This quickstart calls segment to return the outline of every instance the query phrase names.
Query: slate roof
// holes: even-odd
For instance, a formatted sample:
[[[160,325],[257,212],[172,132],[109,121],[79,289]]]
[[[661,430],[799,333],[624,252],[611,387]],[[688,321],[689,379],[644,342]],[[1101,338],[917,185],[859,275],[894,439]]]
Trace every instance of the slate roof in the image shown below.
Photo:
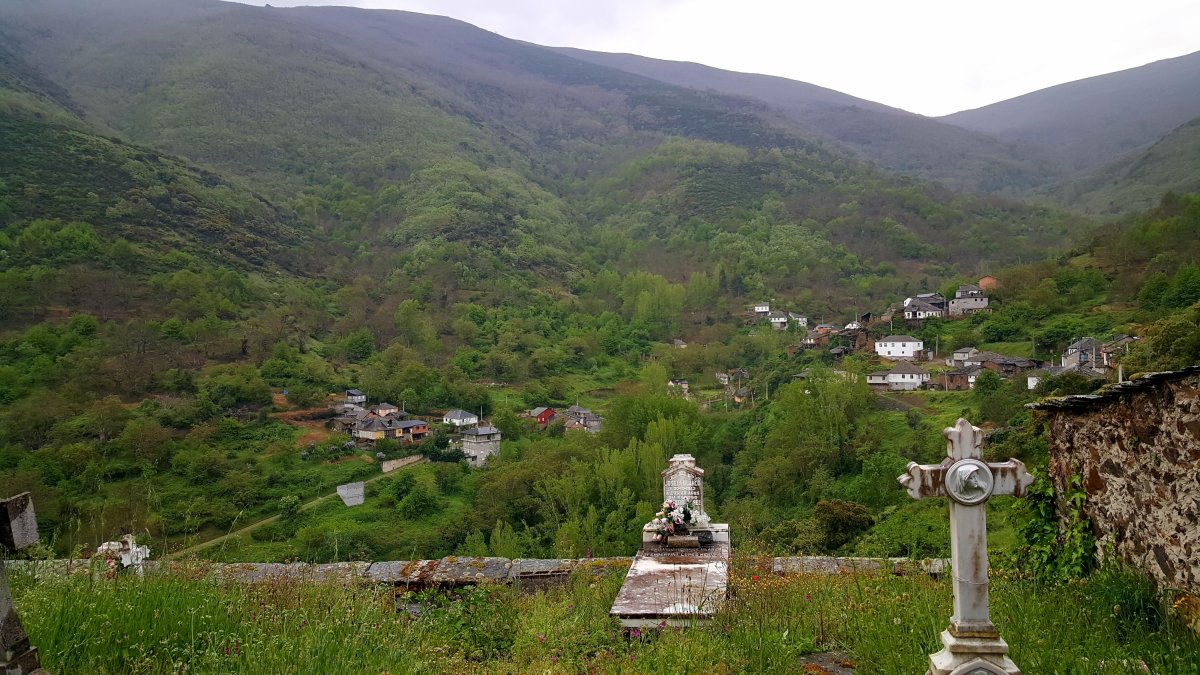
[[[879,339],[878,342],[906,342],[910,343],[923,342],[916,338],[906,335],[894,335],[885,337]]]
[[[902,361],[889,371],[889,374],[915,374],[928,375],[928,372],[921,368],[906,362]]]
[[[473,418],[478,418],[475,414],[459,409],[448,410],[444,417],[445,419],[458,420],[467,420]]]
[[[1027,404],[1025,407],[1034,410],[1082,410],[1120,399],[1125,396],[1154,387],[1160,384],[1200,374],[1200,366],[1193,366],[1182,370],[1174,371],[1151,372],[1123,383],[1109,385],[1094,394],[1060,397]]]
[[[913,299],[905,308],[905,312],[943,312],[942,308],[933,305],[921,299]]]
[[[1100,341],[1090,337],[1084,337],[1068,346],[1067,351],[1069,353],[1077,351],[1091,351],[1094,349],[1098,351],[1102,349],[1104,345]]]
[[[491,426],[485,426],[481,427],[477,427],[465,430],[461,433],[465,436],[480,436],[498,434],[502,433],[498,428]]]

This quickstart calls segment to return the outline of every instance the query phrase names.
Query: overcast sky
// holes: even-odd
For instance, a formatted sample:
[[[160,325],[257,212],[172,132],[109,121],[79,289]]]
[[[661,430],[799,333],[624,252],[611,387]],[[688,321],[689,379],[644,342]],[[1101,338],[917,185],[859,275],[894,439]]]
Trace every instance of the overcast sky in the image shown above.
[[[1064,82],[1120,70],[1200,50],[1200,0],[909,0],[588,0],[270,0],[273,6],[330,4],[383,9],[400,9],[454,17],[502,35],[541,44],[697,62],[725,69],[770,74],[808,82],[914,112],[934,116],[985,105]],[[263,0],[238,0],[262,6]]]

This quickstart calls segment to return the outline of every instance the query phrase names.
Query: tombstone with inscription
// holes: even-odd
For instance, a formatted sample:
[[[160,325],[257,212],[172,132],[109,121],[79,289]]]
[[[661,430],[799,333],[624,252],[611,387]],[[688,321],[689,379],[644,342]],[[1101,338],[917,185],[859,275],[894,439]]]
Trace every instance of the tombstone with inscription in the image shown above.
[[[953,613],[948,628],[940,634],[944,649],[930,656],[930,665],[927,675],[1019,675],[1020,671],[1007,654],[1009,646],[1000,636],[990,618],[988,588],[988,563],[986,537],[986,502],[993,495],[1023,496],[1033,480],[1022,462],[1013,459],[998,463],[984,463],[981,452],[982,432],[964,419],[959,419],[955,427],[945,429],[944,434],[947,440],[947,458],[937,465],[921,465],[911,462],[899,480],[913,498],[948,496],[950,500],[951,544],[951,566],[953,581]]]
[[[356,482],[354,483],[344,484],[337,486],[337,493],[346,506],[355,506],[364,504],[365,494],[365,489],[364,482]]]
[[[38,541],[37,524],[30,493],[23,493],[7,499],[0,499],[0,671],[6,675],[30,675],[35,673],[42,675],[46,672],[40,668],[36,648],[32,647],[16,612],[5,576],[4,559],[8,554],[32,545]]]
[[[680,454],[672,457],[662,474],[664,503],[673,501],[681,508],[687,503],[692,514],[688,535],[673,535],[662,541],[658,526],[653,521],[643,527],[641,548],[636,555],[610,613],[627,629],[664,625],[688,625],[709,619],[726,595],[730,554],[729,525],[712,523],[705,511],[703,487],[703,470],[697,467],[692,455]]]

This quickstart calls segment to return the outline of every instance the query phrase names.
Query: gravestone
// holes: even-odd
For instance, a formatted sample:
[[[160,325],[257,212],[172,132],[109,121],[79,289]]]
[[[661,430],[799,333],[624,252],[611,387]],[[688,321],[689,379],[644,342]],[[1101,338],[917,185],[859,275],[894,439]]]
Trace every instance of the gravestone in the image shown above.
[[[346,506],[356,506],[364,503],[364,482],[356,482],[337,486],[337,493]]]
[[[961,418],[955,426],[944,430],[947,441],[947,458],[937,465],[920,465],[910,461],[906,473],[897,478],[915,499],[944,496],[950,497],[951,569],[953,580],[953,612],[949,626],[940,634],[944,649],[930,656],[928,675],[1019,675],[1020,671],[1008,656],[1008,645],[1000,636],[990,619],[988,588],[988,563],[986,537],[986,502],[993,495],[1023,496],[1033,480],[1022,462],[1013,459],[999,463],[984,463],[981,452],[982,431]]]
[[[710,521],[704,509],[703,484],[704,471],[695,465],[695,459],[689,454],[677,454],[670,459],[668,466],[662,473],[664,501],[674,501],[681,507],[690,501],[694,527],[701,527]]]
[[[703,470],[697,467],[692,455],[680,454],[672,457],[662,475],[664,501],[673,500],[681,507],[688,501],[692,503],[693,519],[688,537],[671,536],[668,540],[686,543],[687,547],[677,548],[656,540],[657,528],[652,522],[643,527],[642,546],[636,555],[610,613],[627,629],[671,625],[687,625],[708,620],[726,596],[730,555],[729,527],[725,524],[712,524],[704,511],[703,494]]]
[[[10,553],[27,547],[37,542],[38,538],[36,518],[29,493],[24,493],[0,501],[0,550],[0,585],[0,671],[6,675],[26,675],[35,673],[42,675],[46,672],[40,668],[36,648],[32,647],[16,612],[9,589],[4,567],[4,558]]]

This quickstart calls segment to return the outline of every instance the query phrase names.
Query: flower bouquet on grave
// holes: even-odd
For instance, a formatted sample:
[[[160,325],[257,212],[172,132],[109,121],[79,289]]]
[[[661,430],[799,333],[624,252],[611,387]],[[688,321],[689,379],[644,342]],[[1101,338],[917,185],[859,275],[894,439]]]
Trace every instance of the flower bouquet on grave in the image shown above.
[[[662,510],[657,513],[651,522],[656,528],[657,532],[654,536],[654,540],[666,544],[669,535],[687,535],[692,521],[692,505],[690,500],[685,502],[681,507],[673,500],[665,500],[662,506]]]

